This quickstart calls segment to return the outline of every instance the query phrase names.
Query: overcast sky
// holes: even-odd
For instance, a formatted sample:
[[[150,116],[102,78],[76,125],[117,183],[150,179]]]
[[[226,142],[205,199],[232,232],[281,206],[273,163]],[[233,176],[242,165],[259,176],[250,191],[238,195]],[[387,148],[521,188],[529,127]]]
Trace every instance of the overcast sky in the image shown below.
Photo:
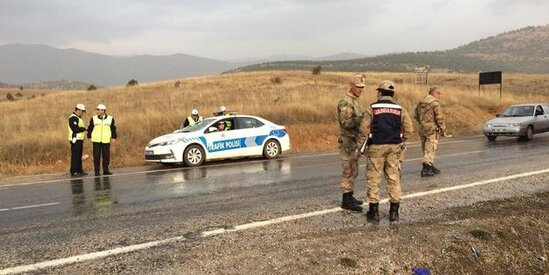
[[[536,26],[549,24],[549,0],[344,0],[340,1],[318,0],[97,0],[88,1],[68,0],[0,0],[0,45],[14,43],[43,44],[61,48],[75,48],[91,52],[116,55],[135,55],[144,54],[163,55],[182,53],[224,60],[258,58],[284,54],[305,55],[313,57],[326,56],[344,52],[374,55],[396,52],[441,50],[453,48],[486,37],[532,25]]]

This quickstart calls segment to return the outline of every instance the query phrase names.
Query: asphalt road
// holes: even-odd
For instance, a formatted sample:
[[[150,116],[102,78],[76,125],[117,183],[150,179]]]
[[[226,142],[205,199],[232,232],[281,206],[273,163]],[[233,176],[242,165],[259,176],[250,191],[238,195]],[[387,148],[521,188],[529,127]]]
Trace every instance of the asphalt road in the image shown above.
[[[286,156],[273,160],[258,159],[214,162],[199,168],[149,166],[139,171],[122,172],[106,177],[65,178],[41,181],[2,181],[0,188],[0,274],[21,271],[69,272],[83,261],[88,266],[105,262],[105,255],[89,254],[103,251],[122,255],[132,250],[146,253],[147,249],[176,242],[208,242],[208,236],[228,234],[249,228],[268,228],[271,224],[284,223],[283,216],[295,223],[307,223],[306,213],[326,217],[325,226],[340,226],[337,218],[329,218],[337,211],[340,200],[339,185],[340,165],[337,153]],[[521,142],[514,138],[502,138],[490,143],[483,137],[444,140],[439,145],[436,164],[443,174],[430,178],[420,178],[421,150],[418,144],[410,144],[402,168],[403,192],[407,194],[437,190],[519,174],[523,177],[546,176],[549,162],[549,135],[535,135],[531,142]],[[360,176],[355,188],[356,196],[363,199],[365,195],[364,160],[361,160]],[[528,185],[522,192],[547,191],[547,185]],[[402,214],[401,223],[413,221],[422,214],[412,212],[408,215]],[[123,258],[125,266],[140,265],[138,257]],[[466,199],[484,201],[491,195],[480,193]],[[33,264],[46,262],[46,266],[27,267]],[[453,199],[448,199],[448,205],[460,203]],[[532,171],[539,171],[533,175],[521,175]],[[514,195],[503,193],[500,197]],[[257,224],[263,221],[271,221],[264,224]],[[25,266],[30,269],[16,269]],[[407,207],[403,200],[403,208]]]

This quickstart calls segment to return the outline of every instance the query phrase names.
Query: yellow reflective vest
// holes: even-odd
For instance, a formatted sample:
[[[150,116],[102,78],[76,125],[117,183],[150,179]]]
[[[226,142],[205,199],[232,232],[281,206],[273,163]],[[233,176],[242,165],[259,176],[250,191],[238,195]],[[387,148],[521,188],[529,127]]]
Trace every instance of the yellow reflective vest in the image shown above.
[[[110,143],[112,135],[111,131],[111,127],[113,119],[112,116],[108,116],[104,119],[100,119],[96,114],[92,119],[93,119],[93,124],[94,126],[91,135],[92,142],[103,143]]]
[[[84,123],[84,122],[81,117],[79,117],[75,114],[74,113],[69,116],[69,121],[72,116],[79,118],[78,119],[78,127],[83,128],[85,128]],[[81,133],[76,133],[76,139],[79,140],[84,140],[85,138],[85,132],[79,132]],[[68,126],[68,140],[71,141],[72,141],[73,136],[73,132],[69,124]]]
[[[199,116],[197,121],[194,120],[192,116],[188,116],[187,119],[189,122],[189,126],[191,126],[202,120],[204,118],[201,116]]]

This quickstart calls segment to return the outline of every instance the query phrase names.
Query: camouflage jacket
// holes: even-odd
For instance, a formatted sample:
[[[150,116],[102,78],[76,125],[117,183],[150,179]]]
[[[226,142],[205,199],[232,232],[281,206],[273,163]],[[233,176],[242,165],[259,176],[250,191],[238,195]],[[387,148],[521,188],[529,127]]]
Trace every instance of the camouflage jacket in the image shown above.
[[[433,135],[437,133],[443,133],[446,131],[446,127],[443,116],[440,103],[436,98],[431,95],[427,95],[420,99],[420,100],[416,107],[414,117],[419,123],[419,130],[418,132],[420,136],[428,136]]]
[[[351,93],[347,91],[340,99],[337,106],[337,115],[339,126],[340,132],[340,136],[349,136],[356,137],[356,136],[360,130],[360,126],[362,122],[364,115],[363,108],[358,98]]]

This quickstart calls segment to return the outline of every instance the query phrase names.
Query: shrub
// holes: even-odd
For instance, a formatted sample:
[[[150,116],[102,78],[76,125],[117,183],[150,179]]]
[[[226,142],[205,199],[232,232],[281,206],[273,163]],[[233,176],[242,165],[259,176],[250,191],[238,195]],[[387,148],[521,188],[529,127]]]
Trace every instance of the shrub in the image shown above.
[[[129,87],[133,86],[137,86],[139,85],[137,80],[133,79],[132,79],[130,80],[129,80],[126,86]]]
[[[8,92],[8,94],[6,96],[7,100],[12,101],[16,100],[15,99],[15,98],[12,94]]]
[[[97,87],[92,84],[93,85],[91,85],[86,89],[89,91],[97,90]]]
[[[272,77],[271,80],[272,83],[275,84],[282,84],[282,79],[278,76],[274,77]]]
[[[321,65],[318,65],[312,69],[312,74],[315,75],[320,75],[322,69]]]

